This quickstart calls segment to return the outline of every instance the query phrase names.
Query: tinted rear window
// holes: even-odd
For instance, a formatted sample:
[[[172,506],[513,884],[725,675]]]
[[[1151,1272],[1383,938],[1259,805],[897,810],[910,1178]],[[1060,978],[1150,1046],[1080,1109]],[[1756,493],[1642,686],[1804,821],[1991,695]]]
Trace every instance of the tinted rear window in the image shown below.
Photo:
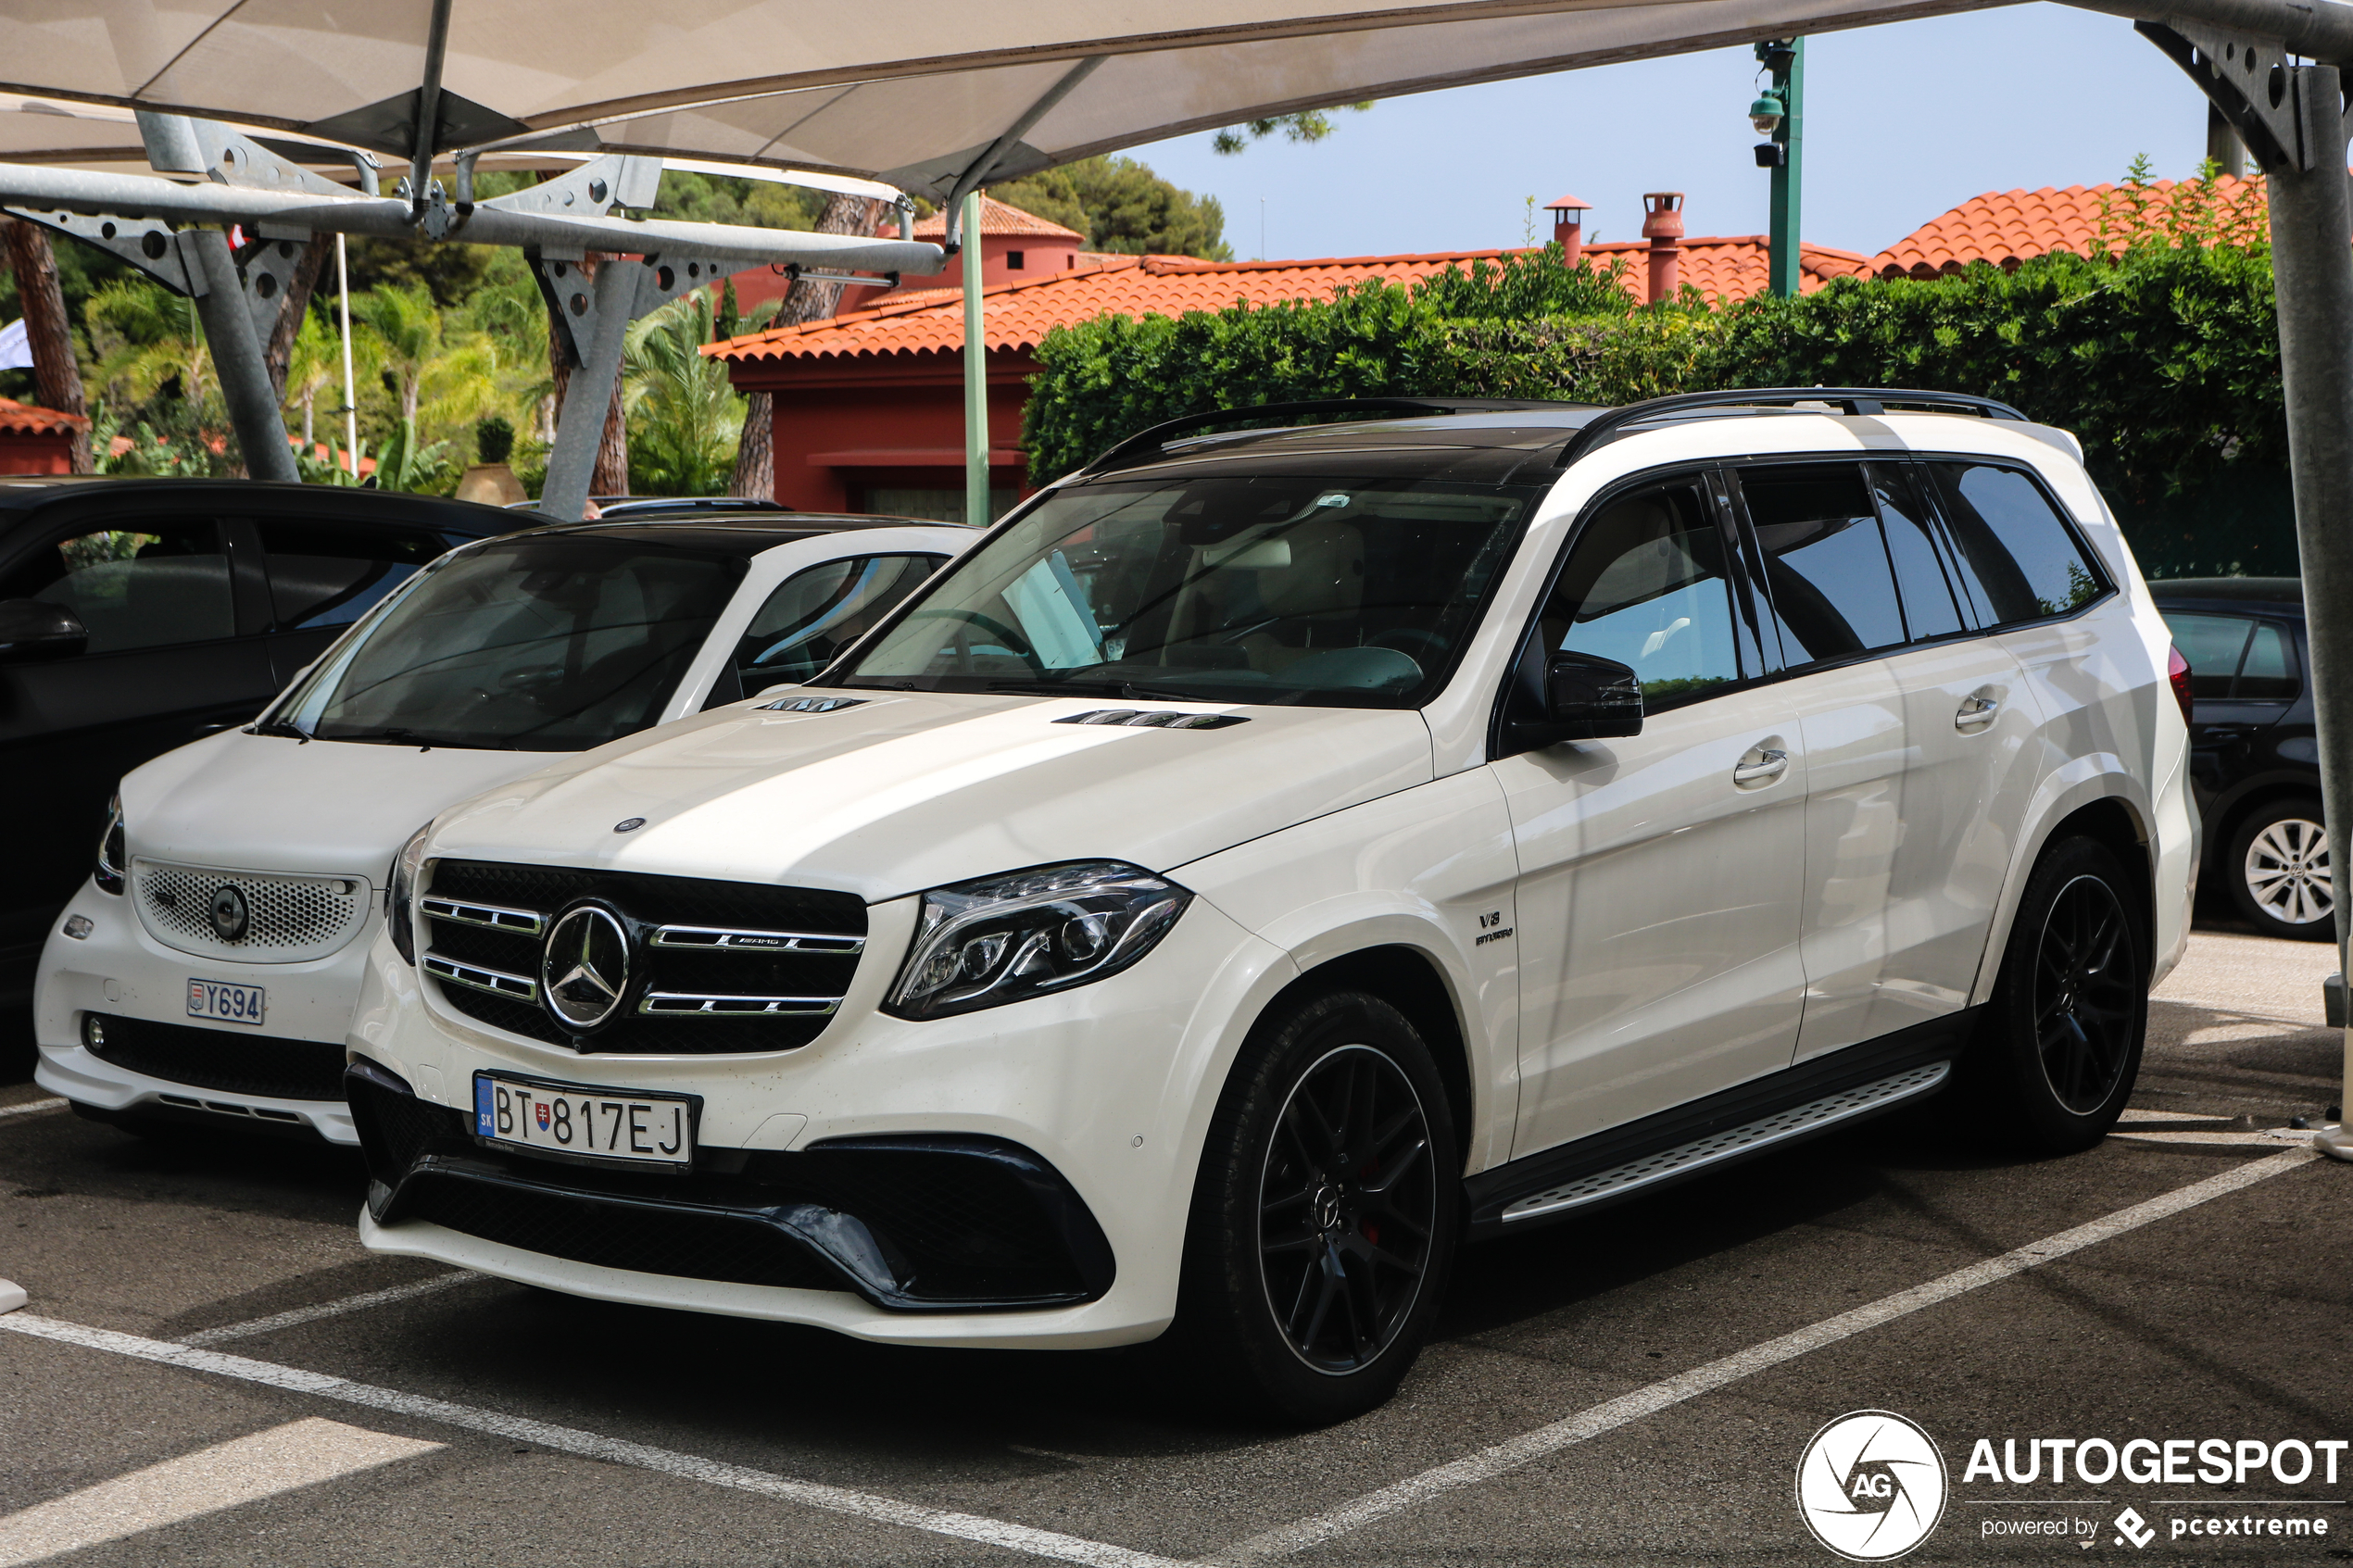
[[[2107,590],[2107,578],[2037,483],[2020,470],[1983,464],[1945,461],[1923,464],[1939,491],[1958,556],[1964,590],[1973,597],[1980,619],[1994,624],[2008,624],[2064,614],[2088,604]]]

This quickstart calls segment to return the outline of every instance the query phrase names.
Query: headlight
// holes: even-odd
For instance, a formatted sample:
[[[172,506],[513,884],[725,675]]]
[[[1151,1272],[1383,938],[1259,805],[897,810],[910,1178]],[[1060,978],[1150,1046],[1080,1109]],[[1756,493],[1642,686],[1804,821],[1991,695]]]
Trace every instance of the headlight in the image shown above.
[[[428,822],[412,835],[395,859],[388,879],[386,922],[394,944],[403,960],[414,967],[416,957],[412,915],[414,891],[432,824]]]
[[[1040,867],[937,889],[924,895],[914,942],[882,1010],[910,1020],[938,1018],[1007,1003],[1101,980],[1135,963],[1168,932],[1191,897],[1189,891],[1130,865],[1106,861],[1081,861]]]
[[[109,802],[107,824],[102,835],[94,872],[94,881],[100,891],[120,896],[124,891],[127,857],[125,827],[120,794]]]

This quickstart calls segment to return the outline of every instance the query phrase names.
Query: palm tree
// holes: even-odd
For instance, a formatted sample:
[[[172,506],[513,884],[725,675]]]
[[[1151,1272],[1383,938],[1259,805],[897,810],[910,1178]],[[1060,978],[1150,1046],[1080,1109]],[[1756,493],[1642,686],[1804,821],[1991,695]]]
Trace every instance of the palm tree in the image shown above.
[[[398,402],[400,426],[384,449],[400,459],[380,465],[378,482],[383,488],[435,489],[446,476],[447,442],[425,442],[420,435],[421,421],[437,424],[466,423],[498,406],[497,345],[484,333],[463,332],[453,342],[445,331],[443,314],[423,284],[380,285],[353,301],[354,321],[365,323],[377,342],[383,375]]]
[[[657,495],[709,495],[724,493],[732,473],[736,443],[743,420],[743,401],[732,391],[724,363],[698,352],[714,338],[713,303],[707,293],[699,291],[672,302],[632,324],[624,336],[623,377],[624,410],[631,422],[632,492]]]

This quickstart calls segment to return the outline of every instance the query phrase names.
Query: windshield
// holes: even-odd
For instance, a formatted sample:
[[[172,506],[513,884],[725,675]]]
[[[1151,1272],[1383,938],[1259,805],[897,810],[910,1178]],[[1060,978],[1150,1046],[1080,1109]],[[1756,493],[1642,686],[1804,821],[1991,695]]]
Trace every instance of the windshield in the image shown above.
[[[1466,641],[1541,487],[1252,475],[1184,482],[1116,481],[1062,490],[933,579],[908,611],[837,684],[850,685],[1361,707],[1415,707],[1435,694]]]
[[[542,537],[490,543],[444,558],[290,695],[272,722],[322,739],[538,751],[585,750],[644,728],[657,720],[742,574],[738,559],[592,538]]]

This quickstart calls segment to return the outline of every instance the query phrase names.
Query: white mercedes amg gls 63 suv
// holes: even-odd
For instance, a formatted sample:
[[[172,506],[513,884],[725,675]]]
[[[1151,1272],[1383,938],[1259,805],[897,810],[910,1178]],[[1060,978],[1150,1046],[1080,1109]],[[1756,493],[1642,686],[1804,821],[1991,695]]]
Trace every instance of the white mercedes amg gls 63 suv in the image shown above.
[[[806,684],[621,739],[449,808],[405,847],[348,1043],[350,1108],[371,1168],[365,1242],[585,1297],[800,1323],[903,1344],[1070,1348],[1173,1341],[1262,1405],[1298,1420],[1334,1420],[1384,1399],[1417,1353],[1458,1243],[1531,1229],[1954,1086],[2032,1148],[2071,1150],[2101,1137],[2133,1085],[2150,987],[2183,947],[2197,832],[2185,781],[2187,673],[2071,438],[1982,399],[1812,388],[1671,398],[1629,408],[1398,402],[1233,411],[1146,432],[1031,499]],[[1304,413],[1327,423],[1202,434],[1208,426]]]

